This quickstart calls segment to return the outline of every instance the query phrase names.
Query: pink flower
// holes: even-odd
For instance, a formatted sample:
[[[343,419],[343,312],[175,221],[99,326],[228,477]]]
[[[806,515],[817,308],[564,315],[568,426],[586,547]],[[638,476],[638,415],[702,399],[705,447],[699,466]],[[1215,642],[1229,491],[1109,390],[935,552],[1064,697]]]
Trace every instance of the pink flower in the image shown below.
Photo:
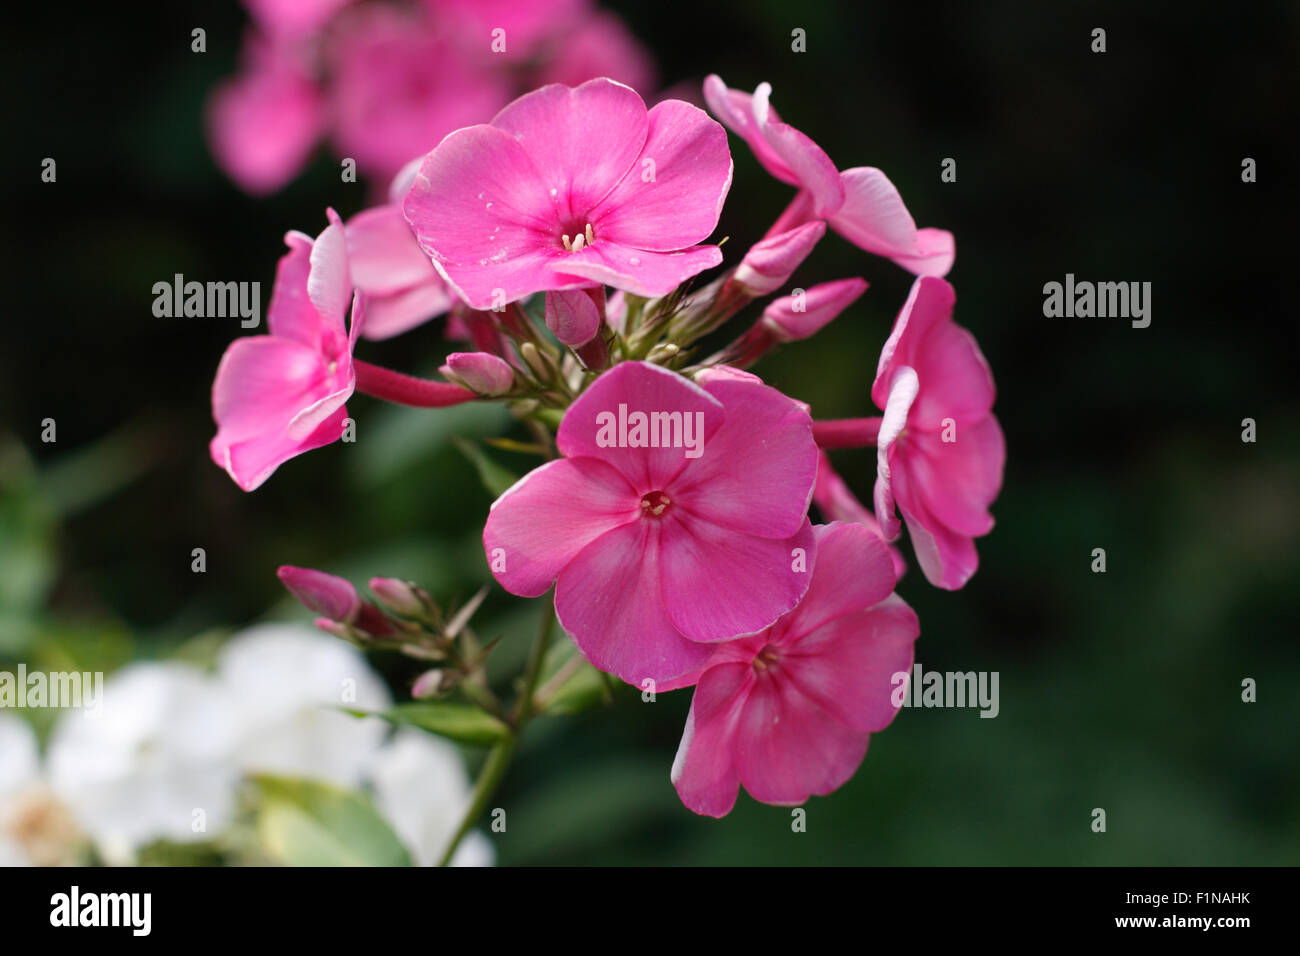
[[[259,487],[283,461],[341,438],[347,413],[344,405],[356,385],[351,352],[363,322],[362,297],[353,297],[343,225],[333,210],[329,210],[330,224],[315,241],[302,233],[291,232],[284,237],[290,251],[281,258],[267,314],[269,335],[240,338],[231,344],[221,360],[213,386],[213,414],[219,428],[209,447],[212,457],[247,492]],[[352,303],[350,335],[344,324],[349,299]]]
[[[943,276],[950,270],[955,253],[952,234],[943,230],[917,228],[895,187],[879,169],[861,166],[840,172],[822,149],[804,133],[782,122],[769,102],[770,84],[761,83],[752,95],[727,87],[717,75],[710,75],[704,83],[704,96],[712,112],[729,128],[748,143],[761,165],[778,180],[799,188],[800,193],[772,231],[784,231],[811,219],[824,219],[845,238],[869,252],[888,258],[915,274]]]
[[[340,155],[355,159],[361,172],[385,179],[393,176],[411,158],[428,152],[450,131],[486,120],[506,102],[507,92],[501,80],[459,53],[420,19],[386,7],[366,7],[352,12],[343,22],[332,47],[334,140]]]
[[[648,111],[636,91],[608,79],[596,79],[573,89],[551,84],[515,100],[488,124],[462,129],[446,137],[425,159],[403,208],[419,240],[448,281],[473,309],[491,309],[539,291],[568,289],[603,283],[646,297],[668,293],[686,279],[721,262],[718,247],[697,245],[714,230],[731,181],[732,167],[725,131],[698,108],[670,99]]]
[[[745,373],[721,369],[702,375],[699,385],[651,363],[624,362],[600,376],[566,412],[556,442],[564,457],[532,471],[493,504],[484,532],[486,556],[498,581],[513,594],[539,597],[556,581],[555,606],[561,623],[594,665],[638,686],[650,678],[664,691],[707,659],[714,643],[761,630],[796,605],[807,588],[814,541],[806,513],[815,477],[817,453],[806,408]]]
[[[214,90],[208,103],[206,121],[208,138],[216,162],[242,190],[254,195],[267,195],[281,188],[303,168],[324,131],[323,97],[315,82],[299,61],[298,51],[284,41],[270,41],[251,33],[245,41],[243,71]]]
[[[733,808],[741,784],[755,800],[778,805],[800,805],[811,795],[827,795],[850,779],[865,756],[870,734],[884,729],[896,715],[894,674],[910,672],[919,624],[915,614],[893,591],[896,580],[888,550],[878,536],[860,524],[836,524],[814,527],[818,552],[811,585],[798,607],[761,633],[720,645],[700,673],[671,778],[684,804],[698,814],[723,817]]]
[[[931,584],[946,589],[959,589],[976,570],[978,561],[973,539],[989,532],[994,522],[987,509],[1000,490],[1005,456],[1004,436],[991,410],[996,392],[991,372],[972,335],[951,320],[956,295],[946,280],[930,277],[918,277],[884,347],[872,389],[873,400],[884,412],[877,440],[878,465],[874,507],[887,541],[896,539],[901,531],[894,502],[907,524],[920,567]]]
[[[369,340],[383,340],[400,334],[448,311],[452,299],[439,274],[418,244],[402,212],[401,203],[413,180],[418,161],[408,163],[391,184],[388,204],[361,211],[346,224],[351,274],[354,285],[366,298],[366,321],[364,335]]]

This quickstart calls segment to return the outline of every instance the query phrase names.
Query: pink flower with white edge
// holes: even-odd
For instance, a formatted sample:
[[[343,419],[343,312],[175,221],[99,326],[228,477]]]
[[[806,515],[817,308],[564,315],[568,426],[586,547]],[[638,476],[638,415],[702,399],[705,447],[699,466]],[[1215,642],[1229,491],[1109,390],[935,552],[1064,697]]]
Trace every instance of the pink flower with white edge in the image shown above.
[[[555,83],[518,98],[488,123],[452,132],[426,156],[403,208],[419,241],[449,283],[472,308],[487,310],[538,292],[605,284],[642,296],[666,295],[684,280],[722,262],[718,247],[699,245],[715,228],[733,176],[725,130],[698,108],[674,99],[661,102],[648,112],[640,96],[631,88],[602,77],[572,89]]]
[[[250,34],[245,41],[242,72],[215,88],[208,103],[206,119],[207,134],[216,163],[241,188],[251,195],[265,195],[280,189],[302,169],[323,134],[325,120],[323,94],[300,61],[300,53],[291,43]]]
[[[346,225],[351,273],[354,286],[366,296],[366,320],[363,336],[371,340],[383,340],[405,332],[447,311],[453,300],[441,277],[417,242],[402,212],[401,203],[412,182],[419,159],[406,166],[394,179],[389,192],[389,203],[363,211],[352,217]]]
[[[887,727],[899,709],[893,702],[894,675],[911,671],[919,621],[910,607],[894,594],[895,576],[888,550],[880,538],[863,525],[837,523],[814,528],[818,551],[810,588],[798,607],[761,633],[721,644],[701,670],[671,776],[683,804],[698,814],[722,818],[733,808],[741,784],[754,799],[775,805],[798,806],[812,795],[828,795],[851,778],[865,756],[870,735]]]
[[[665,691],[707,660],[715,643],[761,630],[796,605],[808,587],[814,540],[807,514],[818,458],[807,409],[753,376],[723,368],[701,374],[698,384],[653,364],[624,361],[602,375],[569,408],[558,431],[557,445],[564,457],[533,470],[494,502],[484,530],[485,551],[495,577],[506,589],[521,596],[538,597],[556,582],[555,606],[560,621],[593,665],[639,687],[648,678]]]
[[[316,240],[294,230],[284,237],[290,251],[281,258],[267,313],[269,335],[245,337],[233,342],[222,357],[213,386],[213,414],[219,430],[210,443],[211,456],[245,492],[259,487],[283,461],[341,438],[347,413],[344,405],[356,386],[352,352],[364,319],[363,298],[353,296],[343,224],[333,210],[328,210],[330,224]],[[349,300],[352,304],[350,333],[344,324]]]
[[[906,521],[920,568],[931,583],[944,589],[960,589],[976,570],[979,561],[973,539],[991,531],[994,521],[988,509],[1000,490],[1005,460],[1004,435],[991,411],[996,391],[990,369],[971,333],[952,322],[955,290],[943,279],[924,277],[917,279],[882,351],[871,398],[884,412],[877,439],[878,467],[874,498],[876,514],[887,540],[896,540],[901,530],[894,503]]]
[[[752,95],[730,88],[717,75],[710,75],[704,83],[704,96],[712,112],[720,121],[748,143],[761,165],[776,178],[801,190],[772,231],[784,231],[813,219],[825,219],[839,234],[864,250],[887,258],[915,274],[943,276],[952,268],[955,250],[952,233],[940,229],[918,229],[895,187],[881,170],[865,166],[839,171],[825,152],[807,135],[781,121],[770,103],[771,84],[761,83]]]

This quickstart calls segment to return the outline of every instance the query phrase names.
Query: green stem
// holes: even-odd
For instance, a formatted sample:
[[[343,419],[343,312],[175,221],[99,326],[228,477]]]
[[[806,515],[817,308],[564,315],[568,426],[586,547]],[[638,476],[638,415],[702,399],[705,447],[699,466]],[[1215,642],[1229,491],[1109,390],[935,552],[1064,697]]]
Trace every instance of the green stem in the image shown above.
[[[550,643],[555,617],[549,593],[544,603],[544,613],[539,631],[533,645],[523,679],[523,684],[507,737],[495,744],[489,752],[475,784],[470,806],[438,865],[447,866],[464,838],[482,816],[505,775],[520,737],[533,712],[532,701],[547,649]]]

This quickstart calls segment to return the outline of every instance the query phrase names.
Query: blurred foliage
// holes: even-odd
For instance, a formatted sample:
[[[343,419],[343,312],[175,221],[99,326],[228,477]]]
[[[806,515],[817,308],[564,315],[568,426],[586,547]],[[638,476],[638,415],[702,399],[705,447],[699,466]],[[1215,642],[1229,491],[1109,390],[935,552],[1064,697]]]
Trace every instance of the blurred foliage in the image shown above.
[[[936,592],[912,569],[899,587],[923,621],[917,659],[928,669],[999,671],[1001,712],[909,709],[877,737],[857,778],[831,798],[810,800],[806,833],[791,832],[791,811],[742,800],[724,822],[698,818],[681,808],[668,779],[690,692],[643,702],[636,688],[619,687],[599,710],[534,722],[495,804],[509,809],[508,832],[491,835],[501,863],[1289,864],[1300,858],[1300,659],[1296,592],[1300,574],[1300,405],[1296,392],[1297,323],[1289,291],[1296,196],[1286,167],[1297,154],[1300,6],[1268,1],[1223,11],[1198,4],[857,3],[699,5],[674,2],[614,5],[659,58],[669,83],[718,72],[734,87],[772,81],[776,107],[845,166],[878,165],[893,178],[920,224],[950,227],[957,235],[958,320],[976,334],[995,373],[1009,459],[994,532],[980,542],[981,570],[961,593]],[[498,433],[528,438],[492,406],[421,412],[354,398],[359,437],[291,461],[253,495],[242,494],[208,458],[210,379],[238,321],[154,319],[151,284],[171,276],[262,281],[265,302],[286,229],[320,230],[328,204],[346,216],[368,204],[365,186],[343,184],[325,154],[284,193],[259,201],[238,194],[211,164],[202,137],[202,97],[234,65],[243,14],[234,3],[88,8],[72,19],[58,6],[28,8],[23,44],[5,43],[13,148],[3,153],[11,314],[0,366],[0,666],[111,668],[133,657],[180,653],[203,661],[222,636],[263,615],[305,619],[273,576],[279,563],[319,567],[362,582],[375,574],[417,580],[443,601],[462,600],[490,580],[478,537],[491,498],[478,479],[524,473],[537,459],[477,444]],[[868,414],[876,357],[911,277],[829,236],[795,278],[802,285],[861,273],[873,287],[820,336],[767,358],[755,370],[826,417]],[[1064,276],[1154,283],[1153,324],[1042,318],[1041,287]],[[720,228],[729,262],[761,235],[789,197],[734,140],[736,181]],[[503,638],[491,662],[499,681],[519,673],[538,609],[494,589],[474,625],[482,639]],[[393,342],[364,344],[365,358],[419,374],[433,371],[447,350],[439,320]],[[320,860],[310,841],[313,813],[363,814],[344,800],[322,810],[298,793],[273,825],[285,860]],[[869,499],[874,452],[834,455],[850,486]],[[419,663],[388,654],[375,660],[405,700]],[[189,53],[189,29],[206,25],[210,53]],[[39,160],[58,158],[58,184],[39,183]],[[1109,53],[1088,52],[1095,25],[1108,29]],[[1240,182],[1242,157],[1258,160],[1259,183]],[[957,158],[958,182],[939,182],[941,158]],[[792,28],[808,31],[808,53],[790,52]],[[1258,421],[1258,443],[1240,441],[1242,418]],[[1258,680],[1258,703],[1241,703],[1243,678]],[[1107,809],[1107,833],[1090,831],[1092,808]],[[1089,571],[1094,547],[1107,549],[1107,573]],[[192,548],[206,549],[207,572],[191,572]],[[58,422],[57,443],[40,441],[45,417]]]

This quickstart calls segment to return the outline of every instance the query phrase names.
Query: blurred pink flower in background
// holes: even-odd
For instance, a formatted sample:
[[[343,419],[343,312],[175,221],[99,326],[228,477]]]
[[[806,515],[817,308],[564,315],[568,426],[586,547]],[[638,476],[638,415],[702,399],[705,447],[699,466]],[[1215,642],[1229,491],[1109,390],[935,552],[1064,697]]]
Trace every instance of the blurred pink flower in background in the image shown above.
[[[746,373],[718,372],[696,385],[676,373],[642,362],[623,362],[596,380],[567,411],[556,440],[564,457],[533,470],[494,502],[484,530],[484,547],[496,578],[509,592],[539,597],[557,580],[555,603],[559,620],[594,665],[638,686],[648,677],[664,691],[710,656],[712,643],[759,630],[793,607],[807,589],[814,543],[806,512],[815,478],[817,453],[806,408]],[[699,426],[697,458],[688,447],[632,447],[614,440],[610,418],[638,412],[675,414]]]
[[[595,9],[590,0],[429,0],[415,5],[363,0],[243,0],[252,22],[244,41],[239,72],[213,90],[207,107],[207,135],[216,163],[245,191],[258,196],[280,190],[306,166],[316,145],[327,139],[340,157],[354,159],[362,176],[389,178],[411,158],[429,152],[449,131],[489,120],[513,96],[551,81],[575,85],[603,75],[628,84],[649,98],[658,84],[654,60],[617,15]]]
[[[299,172],[324,133],[326,119],[324,95],[306,65],[304,51],[292,40],[272,39],[250,32],[244,40],[242,72],[218,85],[211,95],[207,117],[208,134],[215,160],[240,187],[251,194],[262,195],[279,190]]]
[[[687,278],[722,262],[718,247],[697,245],[714,230],[731,183],[732,165],[724,130],[699,109],[679,101],[664,101],[648,111],[636,91],[607,79],[596,79],[575,88],[552,84],[517,99],[488,123],[452,133],[426,157],[403,206],[417,238],[461,297],[473,308],[490,309],[534,293],[603,283],[640,295],[664,295]]]
[[[979,564],[973,538],[989,533],[995,523],[987,509],[1000,490],[1006,451],[1003,434],[991,411],[996,391],[991,372],[971,333],[952,322],[955,290],[943,279],[924,277],[917,279],[882,352],[872,392],[873,401],[884,411],[877,442],[878,474],[875,490],[875,512],[888,541],[901,533],[894,502],[906,521],[920,567],[930,583],[949,590],[962,587]]]
[[[896,595],[893,563],[884,542],[863,524],[816,526],[817,554],[810,587],[798,607],[761,633],[720,644],[699,674],[686,726],[670,776],[684,804],[697,813],[721,818],[731,811],[741,785],[758,801],[789,806],[803,804],[810,795],[827,795],[851,778],[865,756],[870,734],[886,728],[899,709],[891,699],[894,674],[910,671],[919,624],[915,613]]]
[[[333,124],[332,140],[339,155],[354,158],[361,173],[385,180],[395,175],[411,158],[428,152],[453,130],[487,120],[510,99],[510,87],[484,63],[462,55],[461,51],[418,16],[373,3],[348,13],[326,47],[331,70],[330,99]]]

